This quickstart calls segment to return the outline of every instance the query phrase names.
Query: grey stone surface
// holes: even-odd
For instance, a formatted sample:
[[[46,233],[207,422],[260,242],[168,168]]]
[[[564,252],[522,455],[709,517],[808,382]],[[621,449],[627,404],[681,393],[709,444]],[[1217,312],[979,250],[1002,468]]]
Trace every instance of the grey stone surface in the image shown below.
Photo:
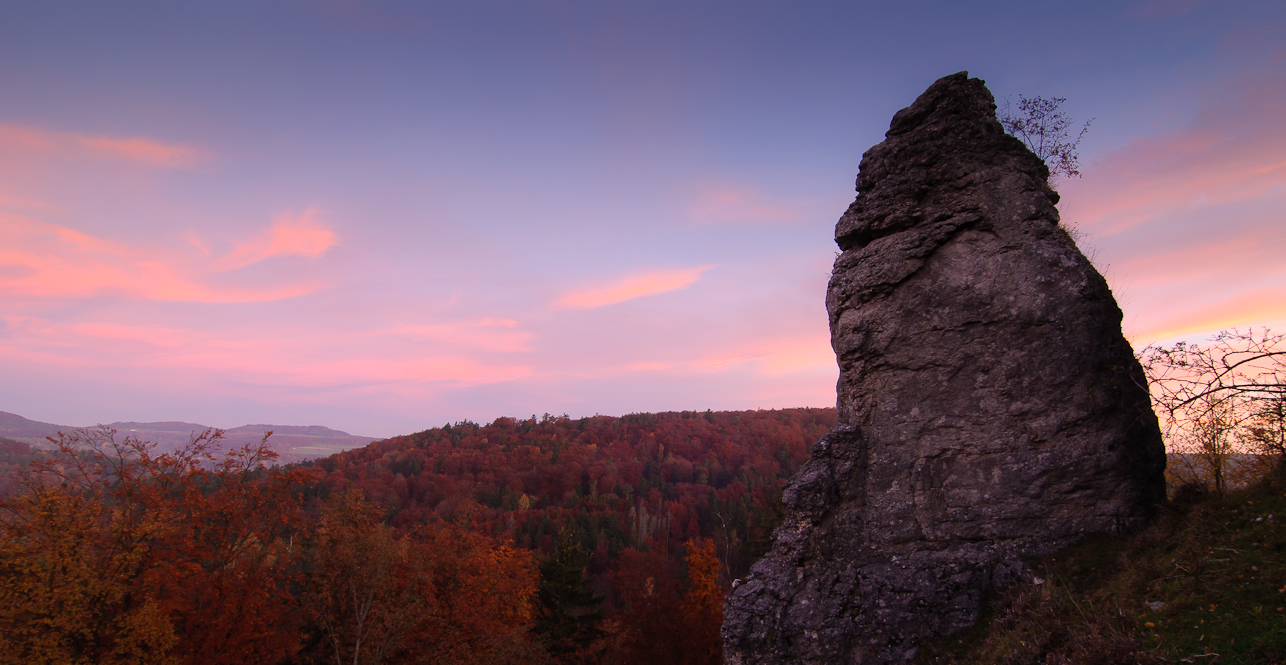
[[[1024,560],[1055,551],[1090,533],[1129,530],[1147,521],[1164,495],[1164,450],[1141,370],[1119,328],[1122,316],[1104,280],[1061,228],[1045,165],[998,124],[992,95],[981,81],[963,72],[938,80],[909,107],[896,114],[884,141],[864,154],[857,182],[858,196],[836,225],[839,248],[826,299],[840,374],[837,390],[839,425],[813,447],[812,456],[783,492],[788,514],[769,553],[727,600],[723,630],[726,663],[887,663],[907,661],[923,639],[955,632],[975,622],[985,590],[1024,575]]]

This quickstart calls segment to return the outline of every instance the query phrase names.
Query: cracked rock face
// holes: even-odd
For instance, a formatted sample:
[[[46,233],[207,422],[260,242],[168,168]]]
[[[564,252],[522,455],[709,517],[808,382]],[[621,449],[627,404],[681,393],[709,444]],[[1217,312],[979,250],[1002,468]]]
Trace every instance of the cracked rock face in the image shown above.
[[[783,492],[788,514],[769,553],[727,600],[723,630],[726,663],[893,663],[913,658],[918,642],[969,627],[978,616],[984,591],[1024,574],[1023,560],[1056,551],[1090,533],[1128,530],[1144,523],[1164,496],[1164,451],[1142,371],[1120,329],[1121,314],[1106,283],[1061,228],[1045,165],[999,125],[992,96],[981,81],[961,73],[942,78],[893,119],[885,140],[864,154],[857,182],[858,196],[836,225],[836,240],[843,252],[836,260],[826,299],[840,374],[837,390],[839,425],[813,447],[812,456]]]

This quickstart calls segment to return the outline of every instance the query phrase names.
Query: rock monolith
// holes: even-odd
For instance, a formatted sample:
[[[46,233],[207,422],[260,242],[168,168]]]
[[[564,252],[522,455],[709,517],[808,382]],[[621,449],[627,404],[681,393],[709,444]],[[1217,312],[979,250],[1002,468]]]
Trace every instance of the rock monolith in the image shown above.
[[[912,105],[895,114],[885,140],[864,154],[857,180],[858,196],[836,225],[839,249],[825,301],[840,372],[837,390],[839,425],[814,445],[810,459],[785,488],[786,520],[775,533],[772,550],[733,591],[724,609],[725,662],[734,664],[821,663],[865,664],[905,662],[924,640],[958,631],[977,620],[985,591],[1026,575],[1024,562],[1067,546],[1090,533],[1127,531],[1146,522],[1164,496],[1164,449],[1143,373],[1120,329],[1122,315],[1105,281],[1060,226],[1046,165],[997,122],[993,97],[982,81],[962,72],[937,80]]]

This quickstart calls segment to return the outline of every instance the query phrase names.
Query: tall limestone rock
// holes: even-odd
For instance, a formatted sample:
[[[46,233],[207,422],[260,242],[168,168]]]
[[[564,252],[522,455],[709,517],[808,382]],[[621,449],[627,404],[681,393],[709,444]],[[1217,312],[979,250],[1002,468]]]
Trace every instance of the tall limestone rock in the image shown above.
[[[864,154],[857,182],[858,196],[837,224],[836,239],[843,252],[836,260],[826,299],[839,367],[837,427],[813,446],[812,456],[783,492],[788,514],[771,551],[727,600],[723,630],[726,663],[889,663],[906,661],[923,639],[960,630],[977,620],[984,591],[1021,575],[1024,560],[1057,550],[1090,533],[1128,530],[1146,521],[1164,494],[1164,451],[1142,371],[1120,329],[1122,315],[1103,279],[1061,228],[1046,165],[1000,127],[991,93],[964,72],[942,78],[893,119],[885,140]]]

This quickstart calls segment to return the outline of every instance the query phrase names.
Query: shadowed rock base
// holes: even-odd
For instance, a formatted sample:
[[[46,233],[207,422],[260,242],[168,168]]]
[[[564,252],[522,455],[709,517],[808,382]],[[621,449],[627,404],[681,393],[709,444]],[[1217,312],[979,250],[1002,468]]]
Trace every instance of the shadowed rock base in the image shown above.
[[[996,121],[994,99],[983,83],[964,72],[942,78],[893,119],[885,140],[864,154],[857,183],[859,195],[837,224],[838,256],[826,296],[833,342],[841,371],[837,389],[839,425],[814,446],[811,459],[789,483],[783,497],[788,511],[770,552],[727,600],[723,630],[726,663],[894,663],[913,658],[918,642],[965,628],[977,620],[984,592],[1024,574],[1023,560],[1050,553],[1094,532],[1130,530],[1147,521],[1164,495],[1164,450],[1141,370],[1120,330],[1121,314],[1106,283],[1061,228],[1045,165]]]

